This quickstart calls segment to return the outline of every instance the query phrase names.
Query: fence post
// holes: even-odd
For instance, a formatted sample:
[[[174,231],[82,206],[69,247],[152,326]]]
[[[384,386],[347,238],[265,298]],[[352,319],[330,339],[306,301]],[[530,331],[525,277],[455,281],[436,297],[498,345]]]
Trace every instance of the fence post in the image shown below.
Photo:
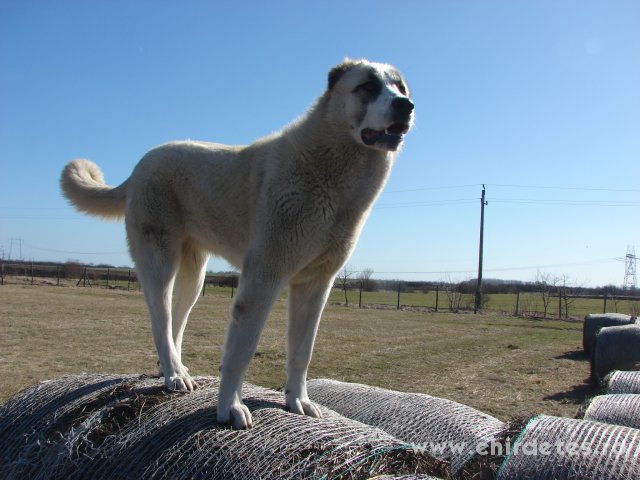
[[[203,282],[202,293],[203,298],[205,296],[206,284],[206,275]]]
[[[83,282],[83,287],[86,287],[87,281],[89,282],[89,286],[92,288],[91,282],[90,281],[87,276],[87,269],[88,268],[84,267],[83,273],[81,278],[78,281],[76,285],[76,287],[79,286],[80,282]]]
[[[516,301],[515,314],[513,315],[518,316],[519,314],[519,305],[520,295],[520,291],[517,291]]]
[[[56,281],[56,286],[60,286],[60,265],[56,265],[56,277],[57,283]]]
[[[131,272],[130,268],[128,272],[128,276],[127,291],[131,290],[130,289],[131,276]]]
[[[439,285],[436,285],[436,297],[435,308],[435,312],[438,312],[439,294]]]
[[[107,275],[106,282],[106,286],[105,288],[109,289],[110,277],[110,268],[107,268]]]
[[[558,308],[558,318],[561,319],[562,317],[562,294],[559,288],[558,293],[558,297],[559,301]]]
[[[34,283],[34,277],[33,262],[30,262],[30,269],[31,281],[31,285],[35,284]]]
[[[604,299],[603,314],[606,313],[607,305],[607,293],[604,294]]]
[[[400,285],[400,281],[398,281],[397,290],[397,310],[401,309],[400,308],[400,291],[401,287]]]
[[[359,308],[362,308],[362,300],[363,282],[361,281],[360,280],[359,298]]]
[[[231,288],[231,298],[234,298],[234,287],[232,283]]]
[[[4,263],[1,263],[0,266],[0,285],[4,285]]]

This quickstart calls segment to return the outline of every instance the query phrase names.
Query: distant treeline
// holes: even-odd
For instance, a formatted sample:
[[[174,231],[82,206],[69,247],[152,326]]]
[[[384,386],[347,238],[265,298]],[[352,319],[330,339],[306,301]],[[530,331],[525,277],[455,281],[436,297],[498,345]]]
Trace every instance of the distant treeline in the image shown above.
[[[128,266],[117,266],[106,264],[85,264],[75,261],[62,262],[1,260],[2,276],[19,276],[37,278],[77,279],[87,276],[90,280],[129,281],[136,281],[135,270]],[[620,296],[640,297],[640,289],[626,289],[613,285],[590,287],[554,283],[549,281],[524,282],[515,280],[484,279],[482,291],[486,294],[529,293],[540,292],[543,287],[552,294],[554,288],[579,296]],[[412,281],[398,280],[380,280],[369,277],[360,278],[338,274],[335,286],[344,289],[362,289],[369,292],[383,290],[410,292],[425,292],[442,290],[445,286],[463,294],[474,294],[476,287],[476,279],[457,282]],[[207,283],[237,288],[238,272],[207,272]]]
[[[476,279],[450,283],[444,282],[421,281],[384,280],[368,279],[366,291],[389,290],[396,291],[399,283],[401,291],[421,291],[425,292],[434,291],[445,286],[455,286],[457,291],[464,294],[473,294],[476,289]],[[535,293],[540,291],[542,285],[538,282],[526,282],[514,280],[484,279],[482,285],[482,290],[484,294]],[[640,289],[625,289],[612,285],[597,287],[591,287],[558,285],[557,288],[567,289],[577,294],[588,296],[627,296],[640,297]],[[360,280],[356,278],[347,280],[348,288],[358,289],[360,285]],[[553,286],[545,284],[548,288]]]

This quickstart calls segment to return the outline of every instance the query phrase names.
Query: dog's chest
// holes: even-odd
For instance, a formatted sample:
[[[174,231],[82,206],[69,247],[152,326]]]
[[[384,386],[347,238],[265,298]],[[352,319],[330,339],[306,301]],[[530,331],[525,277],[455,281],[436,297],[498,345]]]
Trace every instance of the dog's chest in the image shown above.
[[[288,190],[288,199],[291,204],[293,215],[299,217],[295,220],[300,223],[319,222],[327,226],[331,225],[340,230],[350,231],[368,211],[378,195],[386,178],[386,172],[366,171],[353,165],[337,163],[333,165],[324,165],[320,168],[292,172],[289,178],[289,189],[284,190],[281,199],[286,199]]]

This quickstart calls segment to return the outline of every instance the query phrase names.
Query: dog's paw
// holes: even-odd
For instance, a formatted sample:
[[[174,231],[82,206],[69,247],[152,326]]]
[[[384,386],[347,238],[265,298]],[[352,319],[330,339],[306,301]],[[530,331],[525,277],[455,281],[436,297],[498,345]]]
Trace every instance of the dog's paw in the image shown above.
[[[235,403],[226,409],[218,407],[217,416],[217,421],[219,424],[228,425],[235,429],[247,429],[253,427],[252,416],[248,408],[242,403]]]
[[[162,368],[159,360],[155,363],[157,363],[157,376],[160,377],[164,377],[163,369]],[[181,366],[182,370],[183,370],[187,373],[189,372],[189,368],[183,365]]]
[[[296,397],[288,397],[287,395],[286,404],[287,410],[293,413],[309,416],[315,418],[322,418],[323,416],[321,410],[307,398],[308,399],[303,399]]]
[[[165,376],[165,384],[166,388],[172,391],[185,392],[191,392],[195,390],[198,386],[194,379],[187,373],[170,376]]]

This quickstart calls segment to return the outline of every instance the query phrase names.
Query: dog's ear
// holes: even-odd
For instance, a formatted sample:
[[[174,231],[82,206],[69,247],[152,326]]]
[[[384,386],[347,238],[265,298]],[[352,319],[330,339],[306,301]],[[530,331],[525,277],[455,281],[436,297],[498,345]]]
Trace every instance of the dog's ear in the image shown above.
[[[328,76],[328,90],[331,90],[333,87],[340,79],[344,74],[346,72],[353,66],[353,62],[347,59],[344,62],[331,69]]]

